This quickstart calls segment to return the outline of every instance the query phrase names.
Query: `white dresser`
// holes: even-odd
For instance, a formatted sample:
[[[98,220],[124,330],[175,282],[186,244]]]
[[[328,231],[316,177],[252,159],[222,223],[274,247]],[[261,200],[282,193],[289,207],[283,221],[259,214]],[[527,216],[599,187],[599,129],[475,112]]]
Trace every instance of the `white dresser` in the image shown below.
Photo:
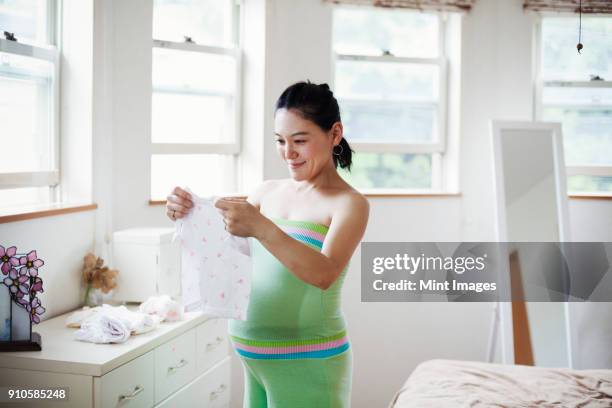
[[[227,332],[227,320],[213,318],[198,312],[185,313],[185,320],[172,323],[161,323],[160,327],[148,333],[132,336],[123,344],[94,344],[73,340],[74,329],[65,327],[66,313],[33,326],[35,331],[41,334],[43,351],[37,352],[20,352],[0,353],[0,387],[15,386],[22,388],[48,388],[67,387],[69,394],[68,401],[58,402],[48,401],[1,403],[2,407],[90,407],[99,408],[122,407],[228,407],[230,396],[230,362]]]

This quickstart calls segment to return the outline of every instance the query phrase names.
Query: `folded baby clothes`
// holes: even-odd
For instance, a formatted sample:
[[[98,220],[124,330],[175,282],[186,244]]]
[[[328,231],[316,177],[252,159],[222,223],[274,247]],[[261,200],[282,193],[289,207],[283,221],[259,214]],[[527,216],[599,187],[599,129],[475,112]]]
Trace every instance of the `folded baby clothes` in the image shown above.
[[[167,295],[162,295],[160,296],[151,296],[139,306],[139,311],[146,314],[159,316],[162,321],[177,321],[183,319],[183,306],[178,302],[172,299]]]
[[[124,306],[112,306],[105,304],[99,307],[85,309],[75,312],[68,317],[65,324],[70,327],[81,327],[73,334],[77,340],[87,341],[99,343],[114,343],[126,341],[130,335],[145,333],[154,329],[158,326],[161,320],[159,316],[130,311]],[[124,339],[123,331],[127,331],[127,335]]]
[[[202,198],[191,193],[194,206],[186,216],[176,221],[176,237],[180,241],[182,249],[182,302],[187,310],[201,310],[205,313],[218,317],[238,319],[242,321],[246,319],[251,287],[251,270],[250,241],[246,238],[234,236],[226,231],[222,216],[218,209],[214,207],[214,198]]]
[[[131,336],[130,329],[125,325],[124,321],[120,318],[102,313],[95,313],[81,323],[81,328],[75,332],[74,336],[77,340],[96,343],[123,343]]]

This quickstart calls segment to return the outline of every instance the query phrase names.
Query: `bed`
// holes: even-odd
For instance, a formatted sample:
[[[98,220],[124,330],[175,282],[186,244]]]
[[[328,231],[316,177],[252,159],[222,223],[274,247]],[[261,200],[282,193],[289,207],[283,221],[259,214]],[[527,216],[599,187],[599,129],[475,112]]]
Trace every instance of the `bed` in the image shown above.
[[[390,403],[389,408],[428,407],[564,407],[612,408],[612,370],[579,370],[535,367],[520,365],[506,365],[476,362],[448,360],[429,360],[418,365]]]

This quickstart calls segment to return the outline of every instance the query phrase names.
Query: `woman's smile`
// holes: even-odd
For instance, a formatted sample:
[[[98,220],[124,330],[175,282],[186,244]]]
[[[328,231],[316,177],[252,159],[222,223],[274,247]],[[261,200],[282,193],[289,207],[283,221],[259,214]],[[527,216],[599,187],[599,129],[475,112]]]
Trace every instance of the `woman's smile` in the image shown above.
[[[303,162],[288,163],[290,168],[292,169],[296,169],[303,165],[305,162],[306,161],[301,161]]]

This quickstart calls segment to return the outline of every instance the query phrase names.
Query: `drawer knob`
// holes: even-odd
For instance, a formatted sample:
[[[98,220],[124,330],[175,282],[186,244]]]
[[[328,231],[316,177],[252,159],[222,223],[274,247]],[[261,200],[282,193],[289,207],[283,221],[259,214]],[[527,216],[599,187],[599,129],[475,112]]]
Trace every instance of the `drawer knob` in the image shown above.
[[[130,400],[134,399],[137,395],[143,391],[144,391],[144,387],[138,385],[134,388],[133,392],[128,395],[120,395],[118,398],[119,402]]]
[[[223,393],[227,388],[228,387],[224,384],[221,384],[217,389],[217,390],[211,392],[209,398],[211,401],[217,399],[221,393]]]
[[[177,365],[168,367],[168,373],[172,373],[178,369],[185,366],[188,363],[187,360],[183,359],[181,359],[179,363]]]
[[[213,349],[219,345],[223,342],[223,338],[218,336],[217,336],[214,342],[207,343],[206,346],[206,350],[209,351]]]

